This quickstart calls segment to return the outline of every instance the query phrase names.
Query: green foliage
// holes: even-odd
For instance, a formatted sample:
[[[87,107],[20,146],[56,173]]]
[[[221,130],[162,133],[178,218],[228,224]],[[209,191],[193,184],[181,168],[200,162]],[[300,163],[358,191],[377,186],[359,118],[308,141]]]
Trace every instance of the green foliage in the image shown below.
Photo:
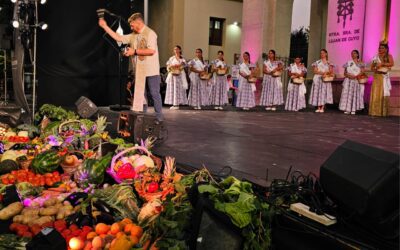
[[[271,210],[268,204],[261,201],[258,197],[253,194],[251,183],[240,181],[234,177],[230,176],[221,182],[213,184],[201,185],[197,188],[200,193],[208,193],[210,198],[214,203],[214,208],[230,217],[233,224],[242,229],[242,234],[245,239],[243,249],[268,249],[271,241],[270,236],[270,226]]]
[[[68,111],[61,107],[58,107],[54,105],[48,104],[44,104],[35,115],[34,120],[35,124],[39,124],[45,116],[49,118],[50,120],[55,121],[60,121],[78,119],[78,115],[71,111]]]

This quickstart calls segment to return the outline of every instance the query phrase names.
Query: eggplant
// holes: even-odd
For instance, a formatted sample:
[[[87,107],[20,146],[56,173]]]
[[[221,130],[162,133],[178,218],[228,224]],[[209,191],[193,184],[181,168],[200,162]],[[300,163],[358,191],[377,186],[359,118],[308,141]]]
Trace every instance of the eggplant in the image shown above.
[[[65,220],[66,221],[68,225],[75,224],[76,224],[77,220],[78,222],[79,216],[84,216],[81,214],[83,213],[79,211],[79,212],[74,213],[66,217]]]
[[[100,215],[96,216],[95,218],[96,224],[100,223],[104,223],[110,225],[114,223],[115,221],[114,217],[111,215],[107,213],[103,212],[101,212]]]
[[[115,213],[114,209],[105,202],[99,199],[93,199],[92,202],[93,200],[92,204],[98,211],[103,212],[110,214],[114,214]]]
[[[66,201],[70,202],[71,205],[75,207],[76,206],[80,204],[83,200],[87,199],[88,195],[87,193],[83,192],[76,192],[69,195],[69,196],[64,199],[64,201]]]

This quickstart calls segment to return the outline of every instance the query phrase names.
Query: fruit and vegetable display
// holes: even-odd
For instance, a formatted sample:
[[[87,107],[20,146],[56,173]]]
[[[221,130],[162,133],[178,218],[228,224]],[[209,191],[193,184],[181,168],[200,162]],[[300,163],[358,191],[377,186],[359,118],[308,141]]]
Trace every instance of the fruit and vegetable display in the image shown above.
[[[0,148],[0,249],[10,247],[14,249],[22,249],[48,228],[54,229],[65,242],[68,249],[75,250],[83,249],[90,250],[108,249],[113,250],[148,249],[189,249],[189,240],[193,231],[193,218],[196,206],[193,200],[195,196],[203,195],[213,204],[215,210],[225,215],[240,232],[243,238],[243,249],[268,249],[270,242],[270,208],[252,190],[252,184],[230,176],[224,179],[215,180],[206,168],[184,174],[181,174],[173,157],[160,158],[152,154],[154,139],[148,138],[139,144],[129,143],[120,138],[112,138],[106,130],[107,122],[105,117],[98,117],[97,120],[80,119],[76,113],[47,104],[42,106],[36,115],[34,125],[26,125],[13,128],[1,126]],[[10,190],[15,190],[11,199]]]

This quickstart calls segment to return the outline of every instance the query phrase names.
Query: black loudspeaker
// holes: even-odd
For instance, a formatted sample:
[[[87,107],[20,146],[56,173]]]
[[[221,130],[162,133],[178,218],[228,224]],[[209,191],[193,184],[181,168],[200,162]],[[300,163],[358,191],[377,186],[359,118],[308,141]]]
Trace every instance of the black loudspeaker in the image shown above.
[[[159,141],[165,138],[166,129],[164,123],[158,121],[155,115],[151,114],[136,113],[131,111],[125,111],[120,113],[118,124],[117,128],[119,136],[131,142],[140,143],[140,140],[144,140],[149,137],[152,137]]]
[[[323,189],[332,200],[339,205],[339,208],[368,228],[378,232],[386,238],[394,238],[399,236],[399,226],[398,222],[399,212],[399,155],[376,148],[351,141],[347,141],[339,146],[320,168],[320,181]]]
[[[96,105],[89,99],[87,97],[81,96],[75,103],[75,104],[77,108],[77,113],[83,118],[89,118],[98,112],[98,109]]]
[[[241,230],[232,223],[227,215],[219,211],[214,208],[214,203],[204,195],[196,192],[195,196],[192,189],[189,195],[193,206],[195,207],[191,223],[191,234],[188,239],[189,250],[201,250],[205,249],[210,250],[228,249],[233,250],[238,250],[243,249],[243,238],[241,234]]]

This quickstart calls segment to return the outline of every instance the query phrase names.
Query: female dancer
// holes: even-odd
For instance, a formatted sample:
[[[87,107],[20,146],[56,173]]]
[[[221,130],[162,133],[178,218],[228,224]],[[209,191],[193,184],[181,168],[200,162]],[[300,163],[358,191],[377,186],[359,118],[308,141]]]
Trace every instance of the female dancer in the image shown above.
[[[325,104],[332,104],[333,102],[332,87],[331,82],[324,82],[323,79],[326,75],[333,75],[333,65],[329,63],[328,58],[328,53],[325,49],[321,49],[320,54],[320,59],[312,64],[315,76],[314,74],[313,81],[310,96],[309,103],[314,106],[318,106],[315,112],[320,113],[324,113],[325,108]]]
[[[283,63],[280,61],[276,61],[275,52],[274,50],[270,50],[268,54],[268,60],[264,61],[263,73],[264,71],[263,87],[261,95],[260,104],[262,106],[266,106],[266,110],[270,110],[274,111],[276,110],[276,106],[284,104],[283,98],[282,85],[280,74],[275,74],[283,70]]]
[[[303,63],[301,63],[301,57],[296,57],[294,61],[288,68],[289,75],[291,79],[290,80],[288,87],[287,100],[286,98],[285,110],[294,111],[298,111],[301,109],[306,108],[306,99],[305,101],[306,88],[304,82],[304,76],[307,72],[307,70]]]
[[[181,47],[178,45],[174,47],[174,56],[170,57],[166,64],[167,65],[168,73],[166,80],[167,85],[166,90],[165,104],[169,104],[172,105],[170,109],[179,109],[179,105],[187,105],[188,101],[186,95],[186,90],[188,87],[185,70],[183,70],[186,65],[186,60],[182,56],[182,52]]]
[[[388,103],[390,94],[391,86],[390,78],[388,72],[389,69],[394,66],[394,62],[393,57],[389,52],[389,45],[385,42],[381,42],[379,45],[379,49],[378,54],[373,59],[370,69],[374,71],[374,79],[372,85],[370,100],[369,109],[369,115],[376,116],[387,116],[388,108]]]
[[[364,85],[358,82],[358,78],[364,73],[365,65],[360,61],[359,56],[359,51],[354,49],[351,53],[352,59],[342,66],[345,68],[345,73],[344,71],[345,78],[343,82],[343,88],[339,105],[339,109],[343,111],[346,114],[350,114],[355,115],[356,111],[364,109]]]
[[[250,67],[251,69],[250,62],[250,55],[248,52],[244,52],[243,55],[243,61],[240,65],[239,76],[239,82],[238,95],[237,99],[236,106],[240,108],[243,108],[243,110],[248,110],[253,107],[255,107],[255,97],[254,93],[255,89],[255,83],[248,82],[251,77],[252,73]]]
[[[224,52],[222,51],[218,51],[218,58],[214,61],[212,62],[213,70],[215,74],[213,78],[213,84],[211,90],[211,105],[214,105],[214,109],[224,110],[223,109],[222,105],[223,106],[228,103],[228,84],[226,75],[227,71],[227,65],[224,60]],[[222,74],[219,74],[218,71],[226,71]]]
[[[202,80],[199,75],[207,71],[208,65],[204,62],[202,54],[202,49],[198,48],[196,51],[196,57],[189,62],[189,68],[190,72],[191,72],[189,76],[191,81],[191,85],[189,93],[188,101],[190,106],[194,107],[194,109],[200,110],[201,106],[205,106],[209,104],[209,93],[207,88],[208,80]]]

